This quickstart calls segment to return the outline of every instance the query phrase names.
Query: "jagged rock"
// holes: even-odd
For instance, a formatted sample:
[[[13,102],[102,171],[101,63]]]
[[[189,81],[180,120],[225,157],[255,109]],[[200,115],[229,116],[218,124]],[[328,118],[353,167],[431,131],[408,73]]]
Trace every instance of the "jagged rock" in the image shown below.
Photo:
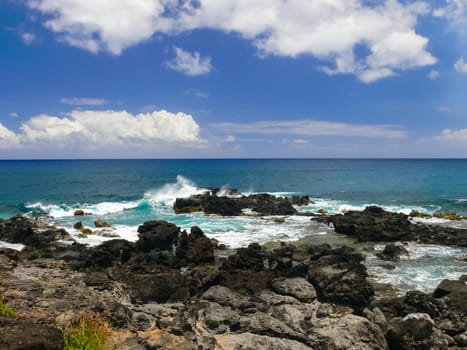
[[[289,202],[290,201],[292,205],[303,206],[311,204],[314,204],[314,202],[310,200],[309,196],[307,195],[301,196],[297,195],[293,195],[293,196],[289,198]]]
[[[330,249],[329,246],[319,246],[312,249],[308,270],[308,279],[315,287],[319,297],[327,301],[346,304],[356,307],[362,307],[368,305],[374,293],[373,288],[366,279],[367,275],[366,269],[362,262],[365,258],[360,254],[356,253],[353,249],[346,247],[335,249]]]
[[[438,286],[433,293],[433,297],[438,298],[448,297],[448,302],[451,306],[455,308],[467,316],[467,286],[466,282],[459,280],[450,280],[444,279]]]
[[[127,263],[135,252],[135,245],[132,243],[122,239],[117,239],[104,242],[98,246],[90,248],[82,253],[77,265],[78,269],[95,270],[112,267],[116,264]]]
[[[180,229],[176,225],[160,220],[156,220],[152,221],[149,221],[138,227],[138,240],[136,244],[137,249],[144,252],[148,252],[154,249],[172,251],[174,247],[174,243],[180,233]]]
[[[343,214],[332,215],[327,218],[327,222],[333,224],[335,232],[355,237],[361,242],[374,241],[394,242],[397,241],[417,241],[425,243],[433,244],[454,245],[467,247],[467,230],[437,225],[425,225],[412,223],[407,215],[400,213],[387,212],[381,208],[374,206],[370,206],[361,211],[350,211]]]
[[[448,348],[449,340],[436,326],[434,322],[428,314],[422,313],[413,313],[406,316],[388,331],[387,338],[389,345],[391,349],[405,349],[409,350],[424,349],[443,350]]]
[[[7,317],[0,316],[0,349],[11,350],[37,350],[41,349],[54,350],[62,350],[64,345],[62,332],[58,329],[53,327],[39,325],[30,320]]]
[[[184,230],[180,235],[177,241],[176,254],[177,258],[181,259],[187,262],[198,264],[203,263],[214,263],[214,247],[210,239],[204,235],[203,231],[197,226],[192,227],[189,236]]]
[[[384,260],[395,261],[399,261],[402,254],[408,254],[408,252],[403,246],[391,243],[386,245],[383,251],[376,254],[380,259]]]
[[[0,240],[1,240],[11,243],[21,243],[27,246],[38,248],[42,248],[47,247],[60,240],[73,241],[69,233],[62,229],[58,229],[52,226],[49,226],[38,221],[32,220],[19,215],[6,220],[0,219]]]
[[[202,194],[194,195],[188,198],[177,198],[173,206],[176,213],[189,213],[195,211],[203,211],[207,214],[215,214],[225,216],[237,216],[243,214],[243,209],[250,209],[261,215],[293,215],[298,212],[291,206],[298,201],[304,203],[307,199],[302,197],[291,200],[287,198],[278,197],[268,194],[255,194],[247,196],[235,197],[220,197],[210,192]]]

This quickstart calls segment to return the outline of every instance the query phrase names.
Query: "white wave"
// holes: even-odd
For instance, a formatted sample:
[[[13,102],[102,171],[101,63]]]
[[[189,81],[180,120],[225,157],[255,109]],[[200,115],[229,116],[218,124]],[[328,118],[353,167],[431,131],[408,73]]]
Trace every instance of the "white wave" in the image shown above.
[[[54,218],[62,218],[74,216],[75,210],[80,209],[89,214],[99,216],[122,212],[125,210],[134,208],[138,206],[142,201],[132,201],[130,202],[104,202],[88,205],[90,204],[75,204],[71,206],[63,204],[62,205],[50,204],[47,205],[40,202],[24,205],[28,209],[39,209],[48,215]]]
[[[383,205],[375,203],[350,203],[342,201],[323,198],[312,198],[314,203],[306,206],[298,207],[299,210],[304,211],[316,211],[320,209],[324,209],[332,214],[342,213],[348,211],[360,211],[364,210],[367,206],[378,206],[382,208],[387,211],[402,213],[407,215],[411,213],[409,212],[415,211],[423,213],[427,213],[432,212],[423,207],[418,206],[396,205]]]
[[[10,243],[2,241],[0,241],[0,248],[7,248],[16,250],[21,251],[25,246],[25,245],[18,243]]]
[[[192,182],[188,179],[178,174],[176,183],[166,184],[160,188],[155,190],[145,192],[144,198],[153,204],[162,203],[170,207],[174,203],[176,198],[184,198],[193,195],[197,194],[201,194],[207,191],[207,189],[199,188]]]
[[[457,279],[462,275],[467,273],[467,263],[463,261],[463,256],[467,253],[467,249],[454,247],[420,244],[411,242],[403,247],[408,251],[408,255],[402,254],[399,262],[393,262],[381,261],[373,254],[368,256],[366,263],[370,276],[379,282],[388,283],[403,291],[414,290],[414,289],[426,292],[430,292],[444,279]],[[380,251],[384,248],[384,244],[374,246],[376,250]]]

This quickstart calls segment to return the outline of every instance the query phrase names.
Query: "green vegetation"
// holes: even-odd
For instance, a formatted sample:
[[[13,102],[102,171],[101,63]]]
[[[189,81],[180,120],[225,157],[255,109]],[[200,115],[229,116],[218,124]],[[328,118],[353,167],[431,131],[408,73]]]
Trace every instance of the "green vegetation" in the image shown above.
[[[103,318],[98,315],[94,315],[86,313],[82,313],[79,318],[79,323],[70,325],[63,333],[65,345],[63,350],[103,350],[112,349],[116,348],[111,344],[111,330],[107,322]]]
[[[17,316],[17,311],[10,307],[5,304],[0,300],[0,316],[15,317]]]

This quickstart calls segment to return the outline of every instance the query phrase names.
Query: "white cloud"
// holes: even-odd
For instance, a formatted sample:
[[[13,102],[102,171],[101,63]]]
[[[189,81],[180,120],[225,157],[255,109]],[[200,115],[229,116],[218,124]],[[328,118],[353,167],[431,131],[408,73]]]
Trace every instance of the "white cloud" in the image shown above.
[[[201,57],[199,52],[191,53],[180,48],[174,46],[175,57],[170,61],[166,61],[165,63],[167,67],[173,70],[189,76],[195,76],[208,74],[212,70],[211,59],[210,57]]]
[[[202,0],[195,1],[183,0],[28,0],[29,7],[47,15],[45,26],[54,32],[68,44],[86,49],[92,52],[108,51],[119,55],[124,49],[149,39],[156,33],[174,35],[197,29],[212,29],[236,33],[253,42],[263,56],[272,55],[292,57],[308,55],[318,58],[326,64],[324,71],[330,74],[353,74],[365,82],[371,82],[397,74],[401,71],[434,64],[437,60],[427,51],[428,39],[414,31],[419,17],[429,13],[429,6],[423,2],[400,2],[396,0],[377,1],[355,0]],[[208,58],[203,62],[201,57],[176,49],[177,59],[169,64],[175,69],[189,75],[206,74],[211,69]]]
[[[222,123],[210,124],[214,128],[227,131],[234,134],[260,134],[273,135],[271,134],[286,135],[329,136],[345,136],[389,138],[399,139],[407,136],[406,130],[399,126],[393,125],[381,125],[359,124],[342,123],[325,121],[309,120],[296,120],[294,121],[262,121],[247,123]]]
[[[95,53],[102,51],[107,51],[118,56],[124,49],[150,38],[154,32],[165,29],[160,17],[165,10],[164,3],[170,5],[174,1],[150,0],[28,0],[27,4],[31,8],[39,11],[47,16],[44,25],[53,32],[58,33],[61,40],[73,46],[79,47]]]
[[[25,45],[30,45],[37,39],[35,34],[27,32],[23,32],[22,34],[21,32],[21,39]]]
[[[202,146],[207,142],[199,136],[200,128],[191,115],[180,113],[175,114],[164,110],[133,115],[125,111],[96,111],[89,110],[85,111],[74,111],[65,117],[60,117],[45,115],[39,115],[33,117],[21,125],[19,134],[7,129],[0,124],[0,145],[4,148],[16,146],[38,146],[46,144],[61,148],[69,146],[79,146],[85,148],[97,148],[111,146],[124,146],[155,145],[161,143],[170,143],[178,146],[197,147]]]
[[[440,76],[440,72],[436,70],[430,70],[430,71],[427,76],[430,80],[435,80],[439,78]]]
[[[77,106],[95,106],[104,105],[108,103],[108,101],[104,99],[98,98],[88,98],[78,97],[75,97],[71,98],[61,98],[60,103],[65,104],[67,104]]]
[[[450,21],[453,27],[458,27],[466,23],[467,16],[466,18],[467,4],[467,0],[445,0],[445,6],[435,8],[433,11],[433,16],[444,18]]]
[[[465,62],[463,57],[460,57],[458,61],[455,62],[454,67],[456,71],[460,73],[464,73],[467,74],[467,62]]]
[[[19,142],[20,142],[19,138],[16,134],[5,127],[4,127],[2,123],[0,123],[0,149],[9,149],[18,146]]]
[[[14,118],[18,118],[19,116],[19,114],[15,112],[11,112],[10,114],[9,112],[9,117]]]
[[[441,134],[436,137],[437,140],[460,141],[464,141],[463,142],[467,141],[467,129],[460,129],[458,130],[444,129]]]

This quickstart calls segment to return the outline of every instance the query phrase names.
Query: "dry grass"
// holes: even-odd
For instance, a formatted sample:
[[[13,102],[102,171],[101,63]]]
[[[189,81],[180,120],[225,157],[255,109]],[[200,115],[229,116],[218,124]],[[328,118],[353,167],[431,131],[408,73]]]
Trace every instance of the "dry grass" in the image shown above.
[[[83,312],[80,314],[78,323],[71,324],[63,331],[65,345],[64,350],[104,350],[117,349],[111,338],[112,331],[107,321],[103,319],[100,315]]]

